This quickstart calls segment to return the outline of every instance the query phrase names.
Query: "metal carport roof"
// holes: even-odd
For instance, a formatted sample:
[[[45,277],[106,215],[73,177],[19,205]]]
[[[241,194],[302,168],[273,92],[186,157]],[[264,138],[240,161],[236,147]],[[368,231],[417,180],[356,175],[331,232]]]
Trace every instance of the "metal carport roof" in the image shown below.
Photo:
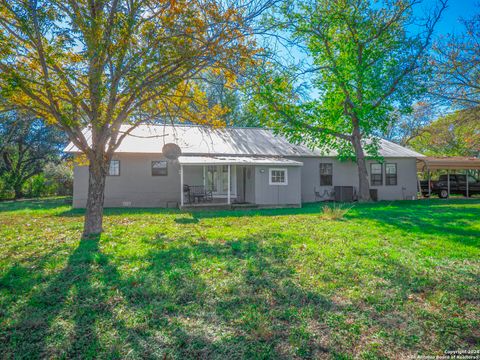
[[[418,171],[450,170],[480,170],[480,158],[468,157],[422,157],[417,159],[417,167]]]

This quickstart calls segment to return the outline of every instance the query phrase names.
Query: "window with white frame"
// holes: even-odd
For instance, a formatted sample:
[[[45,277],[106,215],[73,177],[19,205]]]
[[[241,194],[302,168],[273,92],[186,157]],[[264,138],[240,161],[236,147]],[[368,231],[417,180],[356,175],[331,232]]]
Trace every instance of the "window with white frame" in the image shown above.
[[[383,179],[382,164],[378,163],[372,163],[370,169],[371,186],[379,186],[383,185]]]
[[[386,185],[397,185],[397,164],[393,163],[388,163],[386,164],[385,165],[386,181]]]
[[[167,176],[168,174],[168,165],[167,161],[161,160],[163,161],[152,161],[152,176]]]
[[[270,169],[269,170],[269,184],[272,185],[287,185],[288,183],[288,177],[287,170],[286,168],[280,169],[276,169],[272,168]]]
[[[118,160],[111,160],[109,163],[108,175],[111,176],[119,176],[120,174],[120,161]]]

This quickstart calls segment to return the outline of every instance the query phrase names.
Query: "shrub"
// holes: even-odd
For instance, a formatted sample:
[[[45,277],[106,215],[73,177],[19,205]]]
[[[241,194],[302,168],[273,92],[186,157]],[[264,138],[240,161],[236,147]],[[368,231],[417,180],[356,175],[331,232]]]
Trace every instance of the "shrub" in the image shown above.
[[[327,220],[339,220],[343,219],[346,214],[348,213],[351,208],[352,207],[342,207],[342,205],[338,205],[334,204],[333,206],[329,206],[327,205],[323,206],[322,210],[322,214],[320,216],[322,219]]]
[[[8,200],[13,198],[14,197],[14,193],[13,190],[8,184],[5,178],[1,176],[0,177],[0,200]]]
[[[53,163],[49,163],[45,166],[44,171],[46,181],[48,186],[51,190],[53,194],[62,196],[69,195],[73,194],[73,171],[71,162],[64,161],[64,162],[57,164]]]
[[[30,198],[36,198],[50,195],[48,192],[48,187],[45,178],[43,174],[38,174],[27,180],[24,187],[24,191],[25,197]]]

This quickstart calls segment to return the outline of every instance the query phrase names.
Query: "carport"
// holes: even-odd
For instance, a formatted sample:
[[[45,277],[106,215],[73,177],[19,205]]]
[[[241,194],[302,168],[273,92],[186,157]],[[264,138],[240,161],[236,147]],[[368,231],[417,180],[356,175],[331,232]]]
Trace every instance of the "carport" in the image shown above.
[[[450,196],[450,170],[456,170],[465,171],[467,176],[466,183],[466,196],[469,197],[469,187],[468,176],[471,170],[480,171],[480,158],[468,157],[422,157],[417,159],[417,170],[420,172],[427,172],[429,197],[431,194],[431,172],[438,170],[447,170],[447,182],[448,196]]]

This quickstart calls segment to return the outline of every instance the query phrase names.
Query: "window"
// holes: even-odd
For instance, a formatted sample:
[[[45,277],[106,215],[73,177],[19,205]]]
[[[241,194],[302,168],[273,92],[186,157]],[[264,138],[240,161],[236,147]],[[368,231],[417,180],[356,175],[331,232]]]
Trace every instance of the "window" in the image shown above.
[[[118,160],[111,160],[109,164],[108,175],[111,176],[119,176],[120,174],[120,161]]]
[[[329,163],[320,163],[320,186],[332,186],[333,182],[333,164]]]
[[[287,173],[287,169],[269,169],[269,175],[270,179],[269,184],[272,185],[287,185],[288,183]]]
[[[168,174],[168,165],[167,161],[152,161],[152,176],[167,176]]]
[[[372,163],[371,165],[371,169],[370,173],[371,177],[371,185],[374,186],[381,186],[383,183],[382,164],[378,164]]]
[[[397,185],[397,164],[387,164],[385,165],[386,181],[386,185]]]

